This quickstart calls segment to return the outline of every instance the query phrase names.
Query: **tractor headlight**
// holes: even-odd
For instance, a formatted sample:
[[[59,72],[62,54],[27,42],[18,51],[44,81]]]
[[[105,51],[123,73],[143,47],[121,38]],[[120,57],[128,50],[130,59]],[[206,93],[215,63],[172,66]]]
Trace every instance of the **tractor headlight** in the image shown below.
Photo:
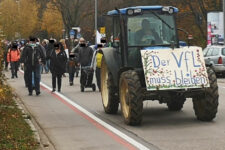
[[[128,11],[127,9],[127,14],[129,15],[133,15],[134,14],[134,10],[133,9],[129,9]]]
[[[134,14],[141,14],[142,13],[142,9],[134,9]]]
[[[138,15],[142,14],[142,9],[128,9],[127,11],[127,15],[131,16],[134,15]]]
[[[174,13],[174,9],[172,7],[168,6],[164,7],[162,9],[163,12],[168,12],[169,14],[173,14]]]

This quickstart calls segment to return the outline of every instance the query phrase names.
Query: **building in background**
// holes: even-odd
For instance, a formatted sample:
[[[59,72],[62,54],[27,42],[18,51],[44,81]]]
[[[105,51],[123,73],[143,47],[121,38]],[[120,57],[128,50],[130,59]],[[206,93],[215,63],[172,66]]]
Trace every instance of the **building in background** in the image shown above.
[[[207,15],[207,27],[208,25],[207,30],[208,28],[207,39],[208,43],[206,44],[208,45],[223,44],[224,42],[224,27],[223,23],[224,25],[223,16],[223,12],[209,12]]]

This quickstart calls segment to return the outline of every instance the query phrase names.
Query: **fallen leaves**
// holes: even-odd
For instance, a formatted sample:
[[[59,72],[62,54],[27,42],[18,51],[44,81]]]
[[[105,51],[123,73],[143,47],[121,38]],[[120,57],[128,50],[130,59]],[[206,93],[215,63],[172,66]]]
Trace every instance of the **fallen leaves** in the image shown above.
[[[2,75],[3,65],[1,65],[3,57],[2,52],[3,52],[0,48],[0,150],[33,150],[37,149],[38,145],[36,141],[33,136],[33,133],[30,128],[28,124],[24,120],[22,112],[17,107],[14,100],[16,97],[14,93],[13,95],[12,89],[7,85],[3,83],[5,83],[5,79],[3,73]]]

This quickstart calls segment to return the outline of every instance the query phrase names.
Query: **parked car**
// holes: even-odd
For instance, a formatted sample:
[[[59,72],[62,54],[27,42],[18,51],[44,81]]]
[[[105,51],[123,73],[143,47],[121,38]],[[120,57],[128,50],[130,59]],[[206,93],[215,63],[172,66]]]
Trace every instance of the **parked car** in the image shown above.
[[[206,65],[211,65],[216,74],[222,74],[224,78],[225,76],[225,45],[213,45],[206,47],[203,51],[203,52]]]

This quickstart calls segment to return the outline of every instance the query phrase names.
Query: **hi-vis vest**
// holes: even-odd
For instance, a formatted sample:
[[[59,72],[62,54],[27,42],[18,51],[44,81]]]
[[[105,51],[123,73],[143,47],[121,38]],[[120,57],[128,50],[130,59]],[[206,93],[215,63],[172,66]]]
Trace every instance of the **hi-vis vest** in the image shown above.
[[[96,67],[101,68],[101,63],[103,54],[99,53],[97,53],[96,56],[96,63],[97,61]]]

